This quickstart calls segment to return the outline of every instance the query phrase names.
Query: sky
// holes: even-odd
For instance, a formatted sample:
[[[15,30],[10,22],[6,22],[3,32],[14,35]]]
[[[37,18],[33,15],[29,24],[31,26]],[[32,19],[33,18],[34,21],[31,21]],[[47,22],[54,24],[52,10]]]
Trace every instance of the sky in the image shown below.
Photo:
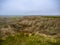
[[[0,0],[0,15],[60,15],[60,0]]]

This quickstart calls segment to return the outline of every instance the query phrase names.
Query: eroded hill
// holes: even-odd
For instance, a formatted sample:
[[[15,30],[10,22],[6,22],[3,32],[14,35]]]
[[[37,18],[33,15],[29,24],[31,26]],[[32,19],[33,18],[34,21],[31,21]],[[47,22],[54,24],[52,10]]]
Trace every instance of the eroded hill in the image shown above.
[[[1,37],[9,35],[16,35],[14,34],[22,32],[29,33],[34,33],[38,32],[39,34],[42,33],[48,35],[55,36],[56,37],[60,37],[60,17],[54,17],[50,16],[52,17],[42,16],[25,16],[23,17],[4,17],[0,18],[0,33]]]

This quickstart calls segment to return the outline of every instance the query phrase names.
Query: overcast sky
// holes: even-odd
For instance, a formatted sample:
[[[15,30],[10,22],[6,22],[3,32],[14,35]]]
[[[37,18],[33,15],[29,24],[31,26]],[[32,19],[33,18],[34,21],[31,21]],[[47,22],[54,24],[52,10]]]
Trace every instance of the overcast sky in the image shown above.
[[[0,0],[0,15],[60,15],[60,0]]]

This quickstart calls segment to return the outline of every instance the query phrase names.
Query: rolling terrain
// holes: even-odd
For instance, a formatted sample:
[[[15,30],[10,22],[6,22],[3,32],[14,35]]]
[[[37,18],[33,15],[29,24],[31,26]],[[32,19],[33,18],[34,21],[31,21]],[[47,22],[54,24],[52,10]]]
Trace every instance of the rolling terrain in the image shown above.
[[[25,16],[19,17],[20,16],[16,17],[0,17],[0,44],[3,45],[60,45],[60,16]],[[33,41],[32,42],[32,40],[33,40]],[[43,44],[43,42],[44,42],[44,43]],[[13,44],[14,43],[16,44]]]

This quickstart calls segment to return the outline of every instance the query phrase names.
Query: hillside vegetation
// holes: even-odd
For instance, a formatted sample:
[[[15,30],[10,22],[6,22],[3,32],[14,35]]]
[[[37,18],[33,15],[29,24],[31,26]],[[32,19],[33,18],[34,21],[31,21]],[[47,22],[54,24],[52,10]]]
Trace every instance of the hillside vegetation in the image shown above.
[[[60,45],[60,17],[56,16],[25,16],[21,17],[0,17],[0,45]]]

